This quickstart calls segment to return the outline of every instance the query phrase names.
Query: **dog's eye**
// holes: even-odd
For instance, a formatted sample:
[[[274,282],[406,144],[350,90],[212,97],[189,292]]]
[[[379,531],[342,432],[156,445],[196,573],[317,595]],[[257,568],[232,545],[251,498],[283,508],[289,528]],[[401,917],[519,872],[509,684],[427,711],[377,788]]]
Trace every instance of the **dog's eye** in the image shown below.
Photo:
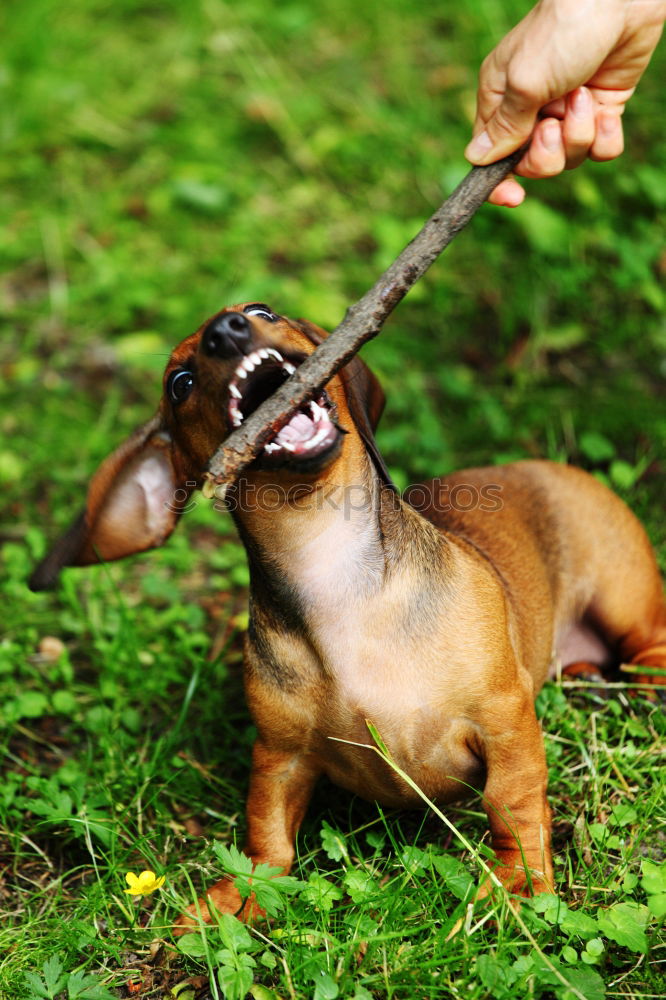
[[[192,372],[188,370],[180,369],[171,373],[168,378],[166,388],[167,394],[171,401],[176,404],[183,402],[190,394],[194,386],[194,378]]]
[[[256,304],[249,305],[243,310],[246,315],[254,315],[273,323],[277,322],[278,318],[267,305],[260,303],[254,303]]]

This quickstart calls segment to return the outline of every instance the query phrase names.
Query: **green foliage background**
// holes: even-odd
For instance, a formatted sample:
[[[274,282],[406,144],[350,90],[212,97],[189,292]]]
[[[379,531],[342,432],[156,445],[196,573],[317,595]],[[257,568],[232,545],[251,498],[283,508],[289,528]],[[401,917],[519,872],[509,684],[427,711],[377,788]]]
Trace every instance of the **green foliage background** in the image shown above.
[[[52,413],[38,436],[61,449],[63,465],[78,461],[77,482],[109,445],[108,426],[120,432],[153,407],[164,353],[206,316],[228,303],[254,297],[332,328],[463,174],[479,59],[526,8],[523,3],[487,0],[426,11],[408,0],[356,5],[346,2],[136,3],[29,1],[5,12],[2,195],[3,305],[7,322],[4,386],[15,422],[5,425],[4,479],[23,484],[34,432],[31,407]],[[580,460],[579,434],[602,431],[628,462],[655,456],[664,437],[664,367],[663,280],[664,141],[658,102],[663,56],[659,53],[626,114],[628,152],[620,162],[586,167],[551,181],[529,185],[529,200],[518,212],[487,208],[423,280],[366,355],[387,384],[390,402],[381,441],[401,480],[507,456],[554,452]],[[71,440],[62,437],[62,410],[69,411]],[[94,415],[81,411],[93,382]]]
[[[231,836],[242,808],[252,730],[238,689],[239,632],[244,620],[246,574],[242,552],[228,525],[200,504],[163,551],[107,570],[71,571],[57,595],[31,595],[24,584],[32,565],[82,505],[86,480],[99,460],[155,408],[164,360],[172,346],[223,305],[252,298],[332,328],[468,170],[461,153],[470,135],[478,63],[529,5],[515,0],[420,4],[412,0],[238,0],[171,0],[155,3],[132,0],[24,0],[2,8],[0,211],[0,455],[3,639],[0,645],[0,699],[6,772],[1,809],[3,858],[10,873],[0,936],[8,948],[0,995],[19,996],[27,945],[94,969],[128,964],[123,918],[109,901],[126,867],[175,866],[187,850],[197,859],[200,845],[170,831],[174,816],[204,815],[220,835]],[[666,348],[663,276],[666,142],[660,101],[665,59],[662,47],[625,114],[627,153],[615,164],[592,164],[547,182],[528,183],[528,201],[516,211],[485,207],[409,296],[365,354],[389,395],[379,442],[399,483],[469,465],[538,455],[578,462],[606,477],[641,515],[663,561],[666,543],[663,515]],[[551,745],[555,807],[574,822],[581,796],[575,756],[563,762]],[[652,710],[630,722],[598,705],[611,745],[626,739],[656,747]],[[590,820],[598,823],[626,792],[601,760]],[[632,820],[634,838],[662,843],[664,818],[647,791],[644,811]],[[550,718],[576,747],[590,713],[560,708]],[[60,636],[68,651],[55,665],[36,653],[41,637]],[[469,976],[469,996],[487,995],[468,958],[460,955],[456,975]],[[412,996],[411,973],[397,973],[398,996]],[[660,984],[640,972],[636,982],[657,993]],[[596,870],[585,875],[598,885],[611,876]],[[102,913],[109,934],[90,932]]]

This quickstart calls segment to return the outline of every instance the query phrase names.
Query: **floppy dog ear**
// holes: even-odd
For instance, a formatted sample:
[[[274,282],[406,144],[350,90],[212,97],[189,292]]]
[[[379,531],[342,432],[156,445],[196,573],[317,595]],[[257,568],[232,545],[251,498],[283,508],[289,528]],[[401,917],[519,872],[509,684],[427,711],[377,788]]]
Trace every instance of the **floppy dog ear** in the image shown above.
[[[30,578],[29,585],[32,590],[45,590],[54,586],[62,567],[115,560],[162,545],[172,532],[194,485],[189,483],[189,490],[180,487],[174,470],[170,435],[163,429],[159,414],[139,428],[102,463],[90,482],[85,509],[37,567]]]
[[[382,481],[389,487],[396,489],[374,439],[374,434],[385,406],[385,395],[379,381],[370,369],[359,357],[355,356],[338,373],[344,387],[351,416]],[[318,345],[328,336],[323,330],[306,320],[300,319],[295,324],[313,344]]]

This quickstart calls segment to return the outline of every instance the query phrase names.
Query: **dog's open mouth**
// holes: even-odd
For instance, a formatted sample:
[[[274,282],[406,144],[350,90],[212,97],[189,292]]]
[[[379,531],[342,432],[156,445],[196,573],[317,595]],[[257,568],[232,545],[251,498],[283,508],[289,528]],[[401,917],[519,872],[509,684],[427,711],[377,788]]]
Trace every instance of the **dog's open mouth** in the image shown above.
[[[271,464],[278,464],[312,461],[328,454],[339,441],[341,433],[334,421],[334,407],[326,393],[322,391],[315,399],[303,404],[285,426],[264,447],[262,456],[271,459]],[[283,384],[305,357],[286,359],[275,348],[264,348],[251,353],[238,365],[229,384],[229,416],[232,427],[239,427],[254,410]]]

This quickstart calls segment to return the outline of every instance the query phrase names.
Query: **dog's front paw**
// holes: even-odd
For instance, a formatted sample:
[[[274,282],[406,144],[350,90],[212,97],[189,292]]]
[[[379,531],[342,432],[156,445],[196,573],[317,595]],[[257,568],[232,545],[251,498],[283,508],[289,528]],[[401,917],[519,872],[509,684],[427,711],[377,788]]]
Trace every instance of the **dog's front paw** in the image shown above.
[[[552,894],[554,890],[552,878],[540,868],[532,868],[526,869],[521,858],[515,865],[509,865],[500,863],[493,867],[493,874],[508,892],[519,897],[528,898],[544,893]],[[476,896],[478,901],[492,896],[497,889],[496,882],[487,875],[480,886]]]
[[[243,900],[234,884],[228,879],[222,879],[213,885],[197,903],[188,906],[182,915],[177,920],[174,927],[174,934],[178,936],[196,929],[202,920],[206,923],[212,923],[214,919],[214,913],[230,913],[247,923],[253,923],[265,917],[265,911],[260,908],[253,895]]]

